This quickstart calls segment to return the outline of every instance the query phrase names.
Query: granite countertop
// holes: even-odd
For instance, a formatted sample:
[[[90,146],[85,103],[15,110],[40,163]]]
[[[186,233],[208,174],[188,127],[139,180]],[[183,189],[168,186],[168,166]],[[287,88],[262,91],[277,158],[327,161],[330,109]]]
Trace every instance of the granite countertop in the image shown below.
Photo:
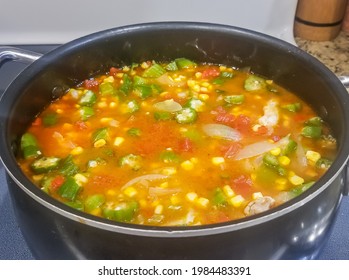
[[[343,75],[349,76],[349,33],[347,32],[341,31],[335,39],[331,41],[323,41],[319,42],[306,40],[299,38],[295,37],[296,44],[302,49],[306,51],[315,57],[323,63],[332,71],[338,76]]]

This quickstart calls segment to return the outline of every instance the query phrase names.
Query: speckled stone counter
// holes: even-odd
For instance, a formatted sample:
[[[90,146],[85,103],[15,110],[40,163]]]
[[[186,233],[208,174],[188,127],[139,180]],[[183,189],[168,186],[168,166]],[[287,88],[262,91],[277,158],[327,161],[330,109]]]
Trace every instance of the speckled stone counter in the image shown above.
[[[328,67],[332,71],[337,75],[349,75],[349,33],[343,31],[332,41],[324,41],[320,42],[310,41],[298,38],[295,38],[297,45],[302,49],[313,55]]]

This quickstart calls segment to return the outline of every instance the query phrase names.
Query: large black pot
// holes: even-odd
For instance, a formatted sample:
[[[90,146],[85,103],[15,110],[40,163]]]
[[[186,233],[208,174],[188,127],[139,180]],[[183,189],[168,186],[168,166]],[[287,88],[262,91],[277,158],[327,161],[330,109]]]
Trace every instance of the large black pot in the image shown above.
[[[272,37],[233,27],[209,24],[181,22],[146,24],[122,27],[90,35],[61,46],[32,63],[13,81],[2,97],[0,102],[1,122],[0,148],[1,158],[7,171],[8,185],[17,219],[24,236],[35,257],[42,259],[236,259],[283,259],[314,258],[326,240],[335,219],[337,208],[346,189],[346,168],[349,152],[349,95],[337,77],[318,61],[296,47]],[[169,60],[184,56],[196,61],[220,63],[238,67],[250,67],[253,72],[263,75],[294,92],[313,106],[319,115],[332,127],[334,136],[338,139],[338,156],[329,170],[315,185],[303,194],[279,207],[255,216],[236,221],[215,225],[192,227],[150,227],[125,224],[109,221],[74,210],[49,197],[29,181],[17,165],[15,157],[19,137],[37,114],[55,98],[80,81],[112,66],[147,60]],[[1,60],[18,58],[17,54],[7,52]]]

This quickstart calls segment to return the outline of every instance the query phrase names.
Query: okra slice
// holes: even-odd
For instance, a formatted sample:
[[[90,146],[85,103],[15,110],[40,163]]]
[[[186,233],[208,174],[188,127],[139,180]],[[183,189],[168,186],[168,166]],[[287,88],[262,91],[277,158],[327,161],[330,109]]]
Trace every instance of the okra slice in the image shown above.
[[[175,118],[178,123],[183,124],[189,124],[195,122],[197,118],[197,113],[194,109],[190,108],[184,108],[176,114]]]
[[[123,156],[119,161],[119,165],[122,167],[127,166],[131,168],[131,169],[136,171],[140,169],[142,166],[142,157],[138,155],[130,154]]]
[[[82,188],[75,180],[73,177],[67,177],[65,181],[59,189],[58,192],[60,196],[67,199],[74,202],[78,194]]]
[[[232,105],[239,105],[243,103],[245,99],[245,96],[243,95],[228,95],[230,96],[225,96],[224,99],[225,102]]]
[[[20,145],[23,156],[26,159],[32,158],[36,158],[41,155],[41,152],[37,142],[36,138],[33,134],[29,133],[26,133],[22,135]]]
[[[166,70],[160,65],[155,63],[155,64],[152,65],[144,71],[142,76],[146,78],[157,78],[161,76],[166,73]]]
[[[37,174],[46,173],[58,167],[61,160],[60,158],[56,157],[45,157],[45,156],[35,160],[31,165],[31,169]]]
[[[101,194],[97,194],[87,197],[84,204],[86,212],[90,212],[96,209],[101,207],[104,204],[105,200],[105,196]]]
[[[264,79],[255,75],[251,75],[245,80],[244,85],[245,90],[250,91],[260,90],[261,89],[266,86],[266,83]]]
[[[86,91],[84,95],[80,98],[79,102],[81,105],[90,106],[94,104],[96,102],[97,98],[93,91],[89,90],[87,91]]]
[[[102,211],[103,215],[105,218],[119,222],[130,222],[134,217],[139,207],[138,203],[135,201],[130,201],[128,202],[122,202],[115,205],[105,207]]]

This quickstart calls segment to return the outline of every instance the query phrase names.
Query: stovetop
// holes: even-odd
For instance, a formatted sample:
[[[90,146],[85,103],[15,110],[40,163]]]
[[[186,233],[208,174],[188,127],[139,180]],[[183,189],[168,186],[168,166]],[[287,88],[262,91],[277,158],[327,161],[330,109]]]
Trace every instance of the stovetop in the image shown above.
[[[4,168],[0,162],[0,259],[19,260],[27,260],[34,259],[22,235],[15,218],[7,186]],[[344,196],[338,210],[338,214],[331,233],[327,242],[320,253],[316,257],[316,259],[323,260],[345,260],[349,259],[349,221],[348,217],[349,213],[349,196]],[[25,65],[14,63],[6,63],[0,70],[0,97],[5,89],[11,82],[25,67]],[[28,45],[20,47],[29,49],[41,53],[45,53],[55,47],[55,45]]]

